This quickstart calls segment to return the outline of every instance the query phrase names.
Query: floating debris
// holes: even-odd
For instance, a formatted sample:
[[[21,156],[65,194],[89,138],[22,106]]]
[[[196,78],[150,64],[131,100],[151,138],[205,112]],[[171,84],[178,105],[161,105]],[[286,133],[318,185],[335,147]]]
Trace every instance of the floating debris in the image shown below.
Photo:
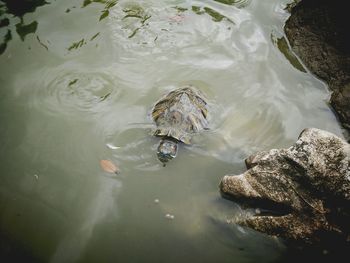
[[[39,36],[36,36],[37,39],[40,45],[44,47],[47,51],[49,50],[47,45],[46,45],[40,40]]]
[[[140,28],[136,28],[128,37],[129,38],[131,38],[135,36],[138,30],[140,30]]]
[[[154,202],[155,203],[159,203],[159,199],[155,199]]]
[[[112,0],[114,1],[106,1],[106,5],[104,9],[103,11],[102,9],[102,13],[99,19],[99,21],[100,21],[108,16],[109,16],[110,13],[109,10],[111,8],[117,4],[117,0]]]
[[[208,7],[204,7],[205,12],[213,18],[211,19],[215,22],[221,22],[225,17],[225,16],[216,11],[215,10]]]
[[[36,174],[34,174],[35,179],[38,180],[39,178],[40,177]]]
[[[198,15],[201,15],[206,13],[210,16],[211,16],[213,21],[216,22],[220,22],[224,19],[225,19],[230,22],[234,24],[234,21],[227,17],[221,14],[213,9],[212,9],[208,7],[202,7],[204,8],[197,6],[192,6],[192,11]]]
[[[68,87],[69,87],[75,84],[78,80],[79,79],[75,79],[71,81],[70,81],[68,85]]]
[[[116,175],[119,171],[119,168],[112,162],[109,160],[101,160],[100,163],[101,168],[106,172],[111,173],[115,173]]]
[[[228,5],[232,5],[238,8],[244,8],[248,6],[249,5],[250,5],[251,0],[215,0],[213,1]]]
[[[109,15],[109,10],[104,10],[102,13],[102,14],[99,19],[99,21],[100,21],[105,18]]]
[[[101,33],[99,32],[97,33],[89,39],[91,40],[89,41],[92,41]]]
[[[71,51],[73,49],[77,49],[81,47],[86,44],[87,44],[87,43],[84,38],[76,42],[72,43],[72,44],[69,48],[68,46],[68,51]]]
[[[113,145],[114,144],[107,143],[106,146],[111,149],[114,150],[121,148],[121,147]]]
[[[107,99],[111,94],[111,92],[110,92],[106,94],[105,95],[100,97],[100,101],[103,101]]]
[[[176,9],[178,12],[184,12],[188,10],[189,9],[185,8],[182,7],[177,6],[172,8]]]
[[[198,15],[201,15],[205,13],[205,11],[203,11],[202,12],[201,7],[197,6],[192,6],[192,11]]]
[[[136,19],[140,20],[133,25],[137,27],[134,27],[133,29],[129,28],[132,30],[130,36],[129,34],[128,38],[132,38],[136,35],[138,31],[146,25],[146,21],[148,21],[151,17],[151,15],[147,14],[141,6],[136,5],[132,5],[128,8],[122,10],[125,14],[125,16],[121,19],[123,20],[131,18],[134,19]]]

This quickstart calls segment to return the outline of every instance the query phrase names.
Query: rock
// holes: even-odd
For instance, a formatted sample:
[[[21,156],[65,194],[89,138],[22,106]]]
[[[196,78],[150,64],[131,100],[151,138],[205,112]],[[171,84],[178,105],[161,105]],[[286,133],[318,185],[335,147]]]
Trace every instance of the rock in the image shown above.
[[[311,128],[303,131],[294,145],[287,149],[274,149],[264,152],[260,152],[246,158],[247,171],[239,175],[227,175],[223,177],[220,186],[221,193],[225,197],[259,208],[259,213],[249,218],[240,220],[237,223],[271,235],[276,235],[290,241],[300,241],[311,244],[319,242],[326,238],[332,237],[345,241],[349,235],[350,203],[350,144],[333,134],[319,129]]]
[[[339,0],[332,1],[322,0],[303,0],[291,8],[291,15],[285,25],[285,32],[293,50],[301,59],[311,72],[327,82],[332,93],[330,103],[337,114],[344,127],[350,131],[350,50],[349,17],[347,9],[343,5],[343,1]]]

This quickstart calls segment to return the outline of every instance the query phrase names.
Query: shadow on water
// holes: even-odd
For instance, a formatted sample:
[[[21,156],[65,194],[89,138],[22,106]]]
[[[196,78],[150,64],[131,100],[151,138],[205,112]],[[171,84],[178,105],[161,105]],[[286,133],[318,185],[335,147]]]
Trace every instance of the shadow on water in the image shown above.
[[[249,154],[256,151],[289,144],[300,126],[323,123],[327,115],[319,110],[317,100],[325,95],[311,79],[284,62],[286,57],[296,69],[302,70],[290,50],[286,39],[270,35],[276,23],[261,11],[263,18],[253,12],[260,13],[259,1],[243,0],[176,1],[82,0],[70,1],[32,0],[0,0],[0,55],[6,51],[7,45],[11,40],[11,56],[2,59],[9,61],[9,74],[0,78],[4,94],[0,93],[0,157],[1,182],[0,187],[0,258],[8,262],[64,262],[108,262],[112,260],[123,262],[240,262],[272,262],[282,257],[289,261],[302,259],[296,252],[288,252],[280,241],[249,229],[244,229],[232,222],[232,218],[244,215],[240,207],[219,197],[218,182],[224,174],[245,172],[243,159]],[[151,136],[154,125],[148,115],[157,99],[180,83],[197,85],[210,96],[213,106],[212,129],[195,138],[192,146],[181,145],[178,156],[164,168],[155,156],[159,138]],[[71,54],[58,59],[53,52],[45,52],[33,69],[23,63],[18,51],[25,49],[31,37],[47,50],[50,43]],[[120,167],[122,172],[116,177],[103,175],[98,164],[100,159],[111,159]],[[27,61],[37,61],[36,52],[27,52]],[[59,3],[62,7],[61,14],[54,5]],[[35,20],[28,14],[37,11]],[[53,13],[58,21],[63,23],[53,23]],[[305,105],[299,97],[307,97]],[[60,17],[69,12],[64,20]]]
[[[272,33],[271,35],[271,39],[273,43],[285,57],[291,64],[294,67],[302,72],[306,73],[306,71],[304,67],[297,57],[293,52],[290,47],[286,38],[283,36],[279,38]]]
[[[23,21],[23,16],[27,13],[31,13],[35,11],[37,7],[39,7],[49,3],[44,0],[3,0],[1,1],[5,3],[5,12],[13,15],[22,19]]]
[[[16,32],[19,36],[23,42],[28,34],[33,34],[37,31],[38,25],[38,21],[32,21],[25,24],[24,19],[25,14],[30,13],[34,13],[38,7],[46,5],[51,3],[44,0],[2,0],[0,3],[0,28],[7,28],[6,33],[2,37],[2,41],[0,44],[0,55],[4,53],[7,48],[8,43],[12,40],[13,35],[10,28],[13,23],[12,17],[17,17],[21,21],[15,24]],[[103,4],[104,6],[102,13],[99,18],[99,22],[100,21],[105,18],[109,15],[109,10],[118,3],[118,0],[84,0],[82,4],[81,8],[84,8],[88,6],[93,3]],[[83,39],[79,41],[72,44],[69,48],[69,50],[83,46],[87,42]],[[38,42],[46,49],[48,49],[46,45],[41,42],[38,36],[37,37]],[[68,13],[72,10],[68,9],[67,8],[66,13]],[[94,39],[96,36],[95,34],[90,41]]]
[[[349,245],[335,240],[329,239],[325,244],[314,246],[292,244],[286,243],[285,245],[289,248],[282,255],[278,262],[290,263],[295,262],[320,262],[318,263],[327,262],[347,262],[347,257],[349,249]]]
[[[44,0],[2,0],[3,3],[0,2],[0,17],[11,15],[20,18],[20,22],[15,25],[17,34],[18,34],[23,42],[26,36],[27,35],[36,32],[38,25],[38,21],[33,21],[25,25],[23,18],[25,14],[29,13],[33,13],[39,7],[45,5],[49,3]],[[3,37],[3,41],[0,45],[0,55],[3,54],[7,47],[8,42],[12,39],[12,34],[10,29],[8,29],[6,34]],[[0,19],[0,28],[5,27],[10,27],[11,23],[8,17],[5,17]]]

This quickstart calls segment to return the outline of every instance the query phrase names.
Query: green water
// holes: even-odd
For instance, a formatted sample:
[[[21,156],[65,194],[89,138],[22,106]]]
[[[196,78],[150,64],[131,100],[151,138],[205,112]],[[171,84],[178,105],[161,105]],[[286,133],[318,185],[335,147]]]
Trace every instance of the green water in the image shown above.
[[[244,171],[244,158],[256,151],[290,146],[304,127],[314,127],[325,129],[341,136],[341,130],[327,103],[329,95],[326,86],[307,71],[289,49],[283,33],[283,25],[289,14],[284,10],[287,0],[196,1],[174,0],[96,1],[89,0],[31,1],[33,5],[25,6],[22,1],[4,1],[0,2],[0,53],[0,245],[2,262],[84,262],[276,262],[285,260],[288,249],[282,241],[229,222],[245,213],[237,204],[221,198],[218,189],[219,180],[226,174],[238,174]],[[180,147],[178,157],[163,168],[156,156],[158,140],[150,135],[153,125],[149,114],[155,102],[170,90],[188,84],[195,85],[207,95],[210,103],[210,130],[195,137],[193,147]],[[121,171],[119,175],[106,174],[99,165],[101,159],[109,159],[119,166]]]

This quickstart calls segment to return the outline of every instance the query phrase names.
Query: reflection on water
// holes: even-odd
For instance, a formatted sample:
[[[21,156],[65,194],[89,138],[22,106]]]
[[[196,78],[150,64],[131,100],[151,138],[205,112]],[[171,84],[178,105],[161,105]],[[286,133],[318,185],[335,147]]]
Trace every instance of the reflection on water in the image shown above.
[[[283,37],[277,38],[272,33],[271,38],[274,44],[278,47],[282,54],[284,54],[284,55],[294,67],[301,71],[306,72],[305,68],[303,66],[296,56],[291,50],[286,39],[286,37]]]
[[[6,13],[12,14],[23,19],[23,17],[26,13],[30,13],[34,12],[37,8],[49,3],[44,0],[2,0],[2,2],[6,5],[3,5],[3,7],[6,11]]]
[[[59,111],[63,114],[67,114],[71,115],[79,111],[94,111],[99,112],[101,107],[105,107],[105,104],[111,103],[111,99],[120,97],[119,90],[115,87],[115,81],[105,72],[83,72],[79,71],[79,65],[69,65],[69,63],[63,65],[59,68],[45,68],[40,74],[47,76],[47,79],[36,79],[34,86],[36,86],[29,92],[35,92],[37,96],[32,96],[30,104],[31,106],[40,108],[44,110],[48,113],[52,111],[55,112]],[[37,88],[43,86],[47,87],[45,89]]]
[[[250,4],[251,0],[214,0],[214,1],[225,4],[229,5],[233,5],[239,8],[242,8],[248,6]]]
[[[96,225],[107,216],[111,216],[111,213],[116,218],[118,214],[117,205],[113,199],[113,191],[115,191],[121,187],[121,183],[117,179],[109,180],[104,179],[100,182],[96,189],[97,190],[93,200],[91,200],[90,208],[87,209],[87,214],[83,216],[83,218],[72,225],[70,231],[67,231],[67,236],[61,240],[61,241],[58,245],[56,250],[52,257],[51,262],[76,262],[84,251]]]
[[[273,148],[288,147],[305,127],[315,127],[328,130],[341,136],[341,129],[326,103],[329,95],[324,84],[306,72],[289,48],[283,33],[283,25],[288,16],[285,7],[288,1],[274,0],[259,1],[247,0],[226,1],[222,0],[191,1],[183,0],[122,0],[118,1],[96,0],[23,1],[30,4],[15,10],[14,4],[22,1],[0,1],[1,67],[0,88],[0,214],[1,256],[28,262],[104,262],[108,261],[129,262],[249,262],[282,260],[286,249],[281,241],[236,225],[233,219],[250,214],[234,203],[222,199],[218,191],[218,183],[223,175],[241,173],[244,169],[244,158],[254,152]],[[172,89],[190,84],[196,86],[207,95],[209,103],[209,130],[195,136],[193,146],[180,145],[177,158],[163,168],[155,153],[160,139],[151,136],[154,125],[149,114],[155,102]],[[98,163],[106,158],[120,167],[121,173],[117,175],[105,174]]]
[[[35,33],[37,29],[38,23],[37,21],[33,21],[27,24],[24,23],[24,18],[23,18],[26,13],[33,13],[39,7],[49,3],[44,0],[2,0],[3,3],[0,2],[0,16],[5,16],[12,15],[19,18],[21,21],[15,24],[17,34],[18,34],[23,42],[27,34]],[[3,38],[3,41],[0,45],[0,55],[6,50],[8,42],[11,40],[11,30],[8,28],[7,33]],[[0,28],[3,27],[7,27],[11,26],[10,19],[7,17],[1,19],[0,24],[1,24]],[[13,20],[11,18],[11,23]]]

